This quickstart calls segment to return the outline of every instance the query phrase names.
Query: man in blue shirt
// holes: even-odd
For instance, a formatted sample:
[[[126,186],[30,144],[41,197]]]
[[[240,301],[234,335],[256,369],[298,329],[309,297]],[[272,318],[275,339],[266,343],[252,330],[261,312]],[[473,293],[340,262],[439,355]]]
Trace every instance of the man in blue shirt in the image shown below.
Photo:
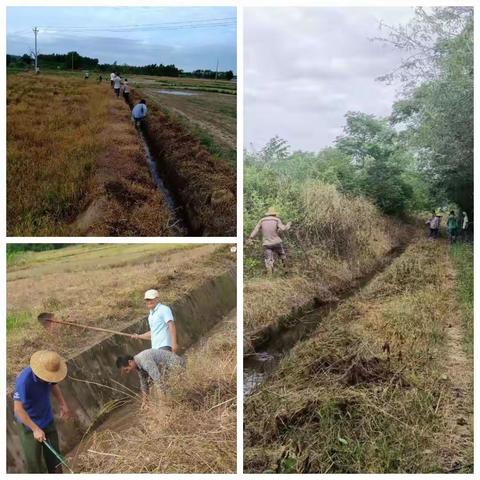
[[[151,339],[153,349],[164,349],[176,353],[178,349],[176,329],[172,312],[170,308],[160,303],[159,294],[157,290],[152,289],[145,292],[144,296],[146,305],[149,310],[148,322],[150,327],[150,330],[140,335],[135,335],[136,338],[147,339]]]
[[[145,118],[147,114],[147,109],[146,102],[143,98],[139,103],[134,106],[131,113],[132,115],[132,119],[135,124],[136,127],[142,126],[141,125]]]
[[[67,418],[71,415],[58,384],[66,377],[67,367],[65,360],[54,351],[37,351],[31,356],[30,366],[22,370],[16,380],[15,390],[13,395],[14,405],[14,414],[17,422],[26,465],[27,473],[42,473],[44,469],[42,462],[42,456],[45,461],[48,473],[62,473],[61,466],[58,460],[48,448],[42,442],[47,441],[58,453],[59,449],[58,435],[55,425],[50,399],[50,393],[56,398],[60,406],[61,417]]]

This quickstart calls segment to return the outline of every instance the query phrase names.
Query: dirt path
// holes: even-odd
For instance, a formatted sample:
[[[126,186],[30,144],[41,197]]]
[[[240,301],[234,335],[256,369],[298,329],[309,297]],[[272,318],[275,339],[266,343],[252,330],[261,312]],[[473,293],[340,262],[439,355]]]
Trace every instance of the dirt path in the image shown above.
[[[465,335],[461,311],[455,299],[456,293],[456,272],[451,263],[448,253],[448,245],[445,250],[445,268],[446,274],[445,279],[447,287],[452,293],[452,302],[455,307],[452,311],[447,323],[446,334],[446,348],[448,353],[445,364],[445,378],[448,382],[448,394],[452,397],[452,402],[447,404],[448,406],[445,413],[446,429],[449,433],[450,441],[448,447],[448,452],[445,456],[445,471],[450,472],[457,472],[460,467],[465,464],[466,453],[473,451],[473,406],[472,402],[473,396],[473,359],[468,357],[465,351]]]

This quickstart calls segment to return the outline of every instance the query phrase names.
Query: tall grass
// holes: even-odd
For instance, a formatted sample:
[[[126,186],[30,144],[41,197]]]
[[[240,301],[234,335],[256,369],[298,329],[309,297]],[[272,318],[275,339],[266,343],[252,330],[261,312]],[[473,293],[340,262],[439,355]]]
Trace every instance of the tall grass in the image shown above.
[[[115,454],[115,456],[99,455],[89,452],[84,452],[76,462],[84,473],[234,473],[236,462],[236,358],[235,315],[231,314],[199,345],[187,354],[187,368],[184,372],[175,371],[169,376],[165,398],[153,400],[146,412],[136,411],[132,418],[132,427],[120,432],[108,430],[96,433],[91,446],[92,450]],[[137,409],[139,405],[133,405],[132,409]]]

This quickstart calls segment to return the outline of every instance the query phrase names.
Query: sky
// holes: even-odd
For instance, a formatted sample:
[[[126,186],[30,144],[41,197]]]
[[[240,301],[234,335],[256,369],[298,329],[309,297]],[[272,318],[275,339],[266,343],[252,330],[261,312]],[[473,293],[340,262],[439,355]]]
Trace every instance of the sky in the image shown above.
[[[346,8],[295,8],[247,8],[244,13],[245,37],[244,54],[244,118],[245,148],[259,151],[273,136],[278,135],[289,142],[293,150],[318,151],[327,146],[331,146],[336,137],[342,133],[345,122],[345,114],[349,111],[359,111],[380,116],[389,115],[399,87],[374,80],[379,76],[393,71],[400,63],[403,54],[397,50],[380,42],[371,41],[372,37],[386,36],[386,31],[378,29],[381,20],[390,25],[406,24],[414,15],[413,8],[372,8],[368,7]]]
[[[39,25],[38,44],[39,53],[66,53],[70,51],[76,51],[82,55],[100,59],[100,63],[112,63],[116,60],[119,64],[142,65],[155,63],[173,64],[186,71],[198,69],[215,69],[218,57],[220,71],[232,70],[236,74],[236,20],[222,20],[235,18],[237,10],[233,7],[40,7],[7,7],[7,53],[17,55],[28,53],[34,48],[34,35],[31,28]],[[212,22],[205,27],[202,23],[213,19],[218,26],[212,26]]]

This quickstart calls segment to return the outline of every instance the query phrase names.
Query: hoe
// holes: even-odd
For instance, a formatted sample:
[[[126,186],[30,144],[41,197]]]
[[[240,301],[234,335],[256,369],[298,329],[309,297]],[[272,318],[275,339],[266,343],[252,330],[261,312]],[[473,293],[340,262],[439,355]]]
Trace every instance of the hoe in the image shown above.
[[[78,328],[87,329],[104,332],[128,337],[135,338],[134,335],[126,333],[98,327],[89,326],[72,322],[64,321],[53,319],[39,319],[39,321],[45,328],[47,323],[57,323],[59,324],[73,326]]]

